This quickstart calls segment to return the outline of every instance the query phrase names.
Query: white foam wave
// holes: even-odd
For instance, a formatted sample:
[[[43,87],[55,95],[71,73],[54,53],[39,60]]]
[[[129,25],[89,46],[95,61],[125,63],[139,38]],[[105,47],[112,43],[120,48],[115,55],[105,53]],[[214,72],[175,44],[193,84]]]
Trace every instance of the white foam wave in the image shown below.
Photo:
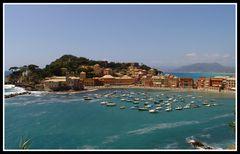
[[[156,130],[169,128],[173,128],[182,126],[187,125],[197,124],[200,122],[198,121],[180,121],[182,122],[168,123],[164,123],[158,124],[152,127],[146,127],[144,128],[131,131],[128,132],[128,134],[137,134],[139,135],[149,133]]]
[[[88,145],[84,145],[79,148],[81,149],[97,149],[99,147],[96,146]]]
[[[25,89],[20,87],[16,87],[15,85],[5,85],[4,87],[5,91],[5,95],[16,94],[22,93],[27,91]]]
[[[119,139],[119,136],[117,135],[112,136],[106,137],[106,138],[103,142],[103,144],[112,143]]]
[[[206,138],[210,138],[212,136],[209,134],[201,134],[200,137]]]
[[[7,84],[9,85],[4,85],[5,90],[6,89],[10,89],[15,87],[15,85]]]
[[[178,145],[178,143],[177,142],[173,142],[173,143],[168,144],[163,148],[168,149],[177,149]]]
[[[219,127],[226,126],[228,124],[221,124],[219,125],[215,125],[211,127],[204,128],[203,131],[205,131],[211,129],[215,129]]]
[[[226,114],[215,116],[209,119],[212,120],[221,118],[233,116],[235,114],[231,113],[226,113]]]

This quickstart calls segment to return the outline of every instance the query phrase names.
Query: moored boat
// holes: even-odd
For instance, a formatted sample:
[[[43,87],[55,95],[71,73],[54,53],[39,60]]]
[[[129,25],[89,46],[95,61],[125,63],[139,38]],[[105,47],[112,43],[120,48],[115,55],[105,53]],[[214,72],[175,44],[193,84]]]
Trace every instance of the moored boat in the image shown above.
[[[168,111],[172,111],[172,108],[166,108],[165,111],[170,112]]]
[[[145,108],[138,108],[139,111],[147,111],[149,109],[147,108],[143,107]]]
[[[158,111],[154,109],[150,109],[149,112],[150,113],[157,113]]]
[[[182,106],[178,106],[178,107],[174,109],[178,110],[182,110],[183,109]]]
[[[126,107],[125,106],[121,106],[120,109],[126,109]]]
[[[116,103],[110,102],[106,103],[106,106],[113,107],[111,106],[116,106]]]

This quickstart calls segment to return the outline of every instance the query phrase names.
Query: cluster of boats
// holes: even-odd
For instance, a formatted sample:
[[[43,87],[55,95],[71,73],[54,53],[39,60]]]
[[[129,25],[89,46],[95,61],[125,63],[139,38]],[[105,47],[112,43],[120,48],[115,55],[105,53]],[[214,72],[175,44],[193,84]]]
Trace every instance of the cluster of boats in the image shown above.
[[[176,94],[169,94],[162,92],[156,93],[158,94],[147,92],[148,91],[135,92],[124,89],[124,90],[120,89],[122,90],[115,90],[111,91],[101,94],[89,94],[83,97],[84,100],[100,99],[103,100],[100,104],[107,107],[113,107],[118,105],[119,104],[120,105],[120,109],[126,109],[127,107],[130,109],[135,109],[139,111],[147,111],[150,113],[157,113],[161,110],[165,110],[166,112],[170,112],[174,110],[179,111],[186,109],[189,109],[198,108],[202,106],[211,107],[219,105],[217,104],[215,99],[205,99],[201,96],[186,95]],[[130,107],[129,104],[133,104]]]

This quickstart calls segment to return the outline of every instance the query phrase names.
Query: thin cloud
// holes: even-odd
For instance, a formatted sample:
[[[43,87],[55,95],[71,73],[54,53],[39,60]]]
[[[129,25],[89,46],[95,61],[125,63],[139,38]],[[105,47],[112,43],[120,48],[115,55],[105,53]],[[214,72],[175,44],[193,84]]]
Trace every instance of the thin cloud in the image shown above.
[[[198,55],[195,53],[188,53],[184,56],[191,57],[196,57]]]

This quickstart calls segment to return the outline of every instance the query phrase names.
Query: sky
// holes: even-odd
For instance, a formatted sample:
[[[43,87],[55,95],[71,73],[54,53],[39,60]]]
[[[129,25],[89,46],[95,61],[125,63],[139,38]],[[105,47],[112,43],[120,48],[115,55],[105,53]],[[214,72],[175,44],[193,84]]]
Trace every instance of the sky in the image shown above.
[[[235,66],[235,5],[9,5],[5,4],[5,18],[4,22],[5,26],[5,70],[12,66],[19,66],[35,64],[42,68],[64,55],[69,54],[80,57],[84,57],[95,60],[105,60],[119,62],[137,62],[146,64],[153,67],[158,67],[165,66],[174,67],[201,62],[217,62],[226,66]]]

